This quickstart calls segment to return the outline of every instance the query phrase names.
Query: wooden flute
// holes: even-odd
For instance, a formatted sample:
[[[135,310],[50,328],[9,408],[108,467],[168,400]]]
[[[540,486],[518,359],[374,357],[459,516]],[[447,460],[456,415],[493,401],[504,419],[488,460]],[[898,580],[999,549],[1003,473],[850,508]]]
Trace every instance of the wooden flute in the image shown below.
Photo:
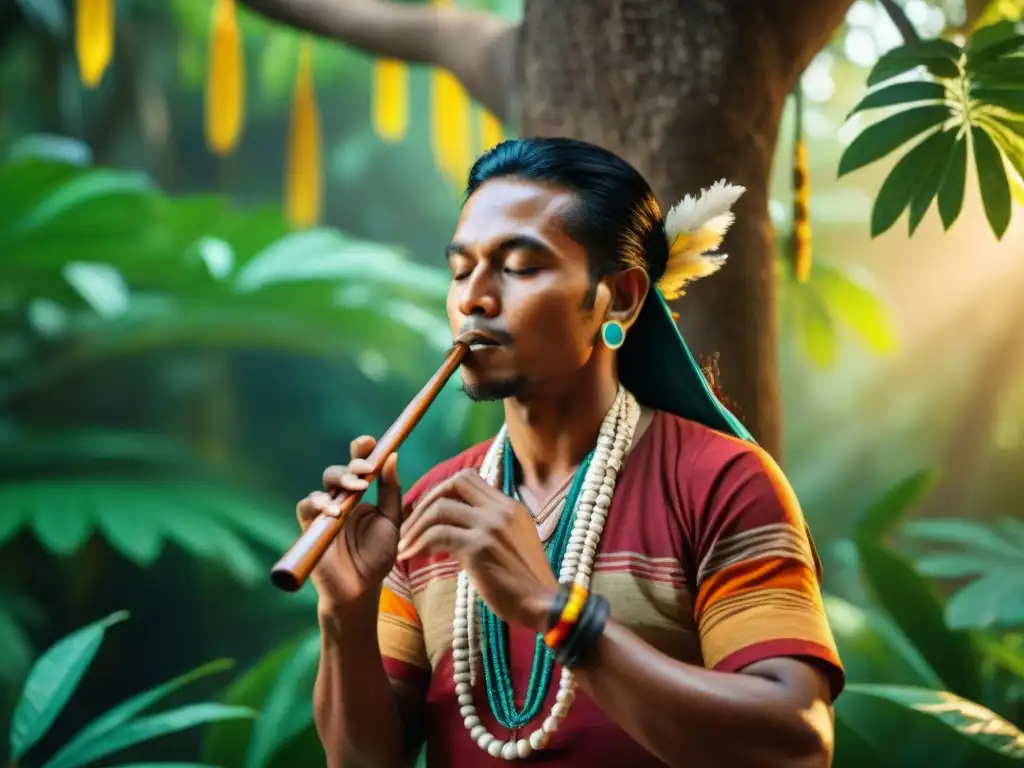
[[[334,497],[339,501],[340,512],[338,516],[319,514],[271,570],[271,582],[283,591],[293,592],[301,588],[324,553],[341,530],[348,516],[360,502],[365,491],[343,491]],[[473,343],[491,343],[489,339],[469,333],[458,338],[453,344],[440,367],[378,441],[366,460],[371,466],[371,471],[363,477],[369,482],[375,480],[381,471],[387,458],[397,450],[435,400],[446,383],[461,364]]]

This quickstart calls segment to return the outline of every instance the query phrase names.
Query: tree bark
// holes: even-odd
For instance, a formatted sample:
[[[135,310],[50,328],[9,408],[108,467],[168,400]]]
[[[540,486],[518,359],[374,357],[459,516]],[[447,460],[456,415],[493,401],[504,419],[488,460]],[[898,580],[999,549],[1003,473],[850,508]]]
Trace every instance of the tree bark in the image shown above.
[[[852,0],[525,0],[524,20],[517,37],[507,28],[458,13],[459,25],[445,23],[445,12],[433,16],[375,0],[330,3],[326,0],[243,0],[263,12],[383,56],[407,55],[449,67],[475,97],[506,116],[522,135],[562,135],[596,143],[622,155],[647,177],[665,207],[723,177],[748,189],[736,208],[737,219],[722,249],[733,256],[728,266],[712,279],[695,286],[679,304],[682,326],[698,358],[717,359],[721,388],[760,443],[781,461],[781,409],[778,371],[774,241],[768,210],[771,164],[784,102],[804,69],[841,23]],[[488,41],[469,54],[446,54],[445,40]],[[404,23],[375,24],[373,18],[394,20],[405,12]]]

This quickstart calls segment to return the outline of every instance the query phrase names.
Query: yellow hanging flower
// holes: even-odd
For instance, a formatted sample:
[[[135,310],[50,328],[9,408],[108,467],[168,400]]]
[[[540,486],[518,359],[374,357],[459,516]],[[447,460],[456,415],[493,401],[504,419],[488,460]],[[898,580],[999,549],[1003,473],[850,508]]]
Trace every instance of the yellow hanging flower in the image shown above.
[[[409,115],[409,75],[407,66],[403,61],[392,59],[378,59],[374,62],[372,93],[371,91],[373,123],[374,129],[379,138],[386,143],[394,143],[404,138],[408,127]]]
[[[321,137],[312,61],[312,43],[307,39],[302,42],[292,104],[288,162],[286,178],[285,204],[287,217],[297,229],[312,226],[319,222],[321,201]]]
[[[244,66],[243,49],[238,25],[235,0],[217,0],[214,10],[210,50],[210,63],[206,91],[206,133],[208,145],[213,152],[223,155],[232,151],[237,145],[243,123],[244,107]]]
[[[492,148],[502,141],[504,137],[504,129],[500,120],[491,112],[485,109],[481,109],[480,122],[479,128],[480,132],[480,145],[481,153],[486,151]]]
[[[114,45],[114,31],[115,23],[114,0],[77,0],[75,16],[76,46],[80,73],[83,83],[89,88],[95,88],[100,82],[112,58]]]
[[[809,179],[809,167],[806,143],[801,137],[796,143],[794,149],[793,182],[793,229],[792,233],[793,263],[794,273],[798,282],[805,283],[810,279],[812,264],[812,241],[809,217],[810,184]]]

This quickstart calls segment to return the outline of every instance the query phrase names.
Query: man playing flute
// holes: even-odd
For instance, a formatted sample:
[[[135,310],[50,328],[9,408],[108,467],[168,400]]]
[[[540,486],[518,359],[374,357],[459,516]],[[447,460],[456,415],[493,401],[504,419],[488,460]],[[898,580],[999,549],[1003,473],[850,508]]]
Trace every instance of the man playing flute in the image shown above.
[[[819,562],[796,498],[780,470],[713,394],[677,329],[665,300],[682,294],[689,281],[716,272],[726,258],[717,252],[742,189],[722,182],[662,214],[648,183],[625,161],[599,147],[567,139],[506,140],[480,158],[470,172],[465,205],[446,256],[452,279],[446,307],[454,337],[474,330],[478,338],[461,368],[464,390],[473,400],[503,400],[506,423],[494,438],[435,466],[402,497],[393,454],[378,479],[378,506],[359,506],[314,572],[323,648],[314,696],[316,724],[331,767],[409,765],[426,743],[428,765],[468,768],[511,759],[552,766],[829,766],[833,749],[833,702],[845,679],[821,601]],[[323,488],[297,505],[303,526],[320,513],[338,514],[332,494],[365,488],[373,437],[354,440],[349,465],[326,469]]]

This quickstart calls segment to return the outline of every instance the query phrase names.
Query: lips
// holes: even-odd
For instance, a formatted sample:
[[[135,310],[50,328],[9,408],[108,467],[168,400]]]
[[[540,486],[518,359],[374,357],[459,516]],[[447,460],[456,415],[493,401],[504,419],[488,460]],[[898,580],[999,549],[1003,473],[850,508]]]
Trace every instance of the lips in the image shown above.
[[[496,347],[501,346],[501,342],[485,333],[478,331],[471,331],[458,337],[458,341],[469,344],[471,350]]]

